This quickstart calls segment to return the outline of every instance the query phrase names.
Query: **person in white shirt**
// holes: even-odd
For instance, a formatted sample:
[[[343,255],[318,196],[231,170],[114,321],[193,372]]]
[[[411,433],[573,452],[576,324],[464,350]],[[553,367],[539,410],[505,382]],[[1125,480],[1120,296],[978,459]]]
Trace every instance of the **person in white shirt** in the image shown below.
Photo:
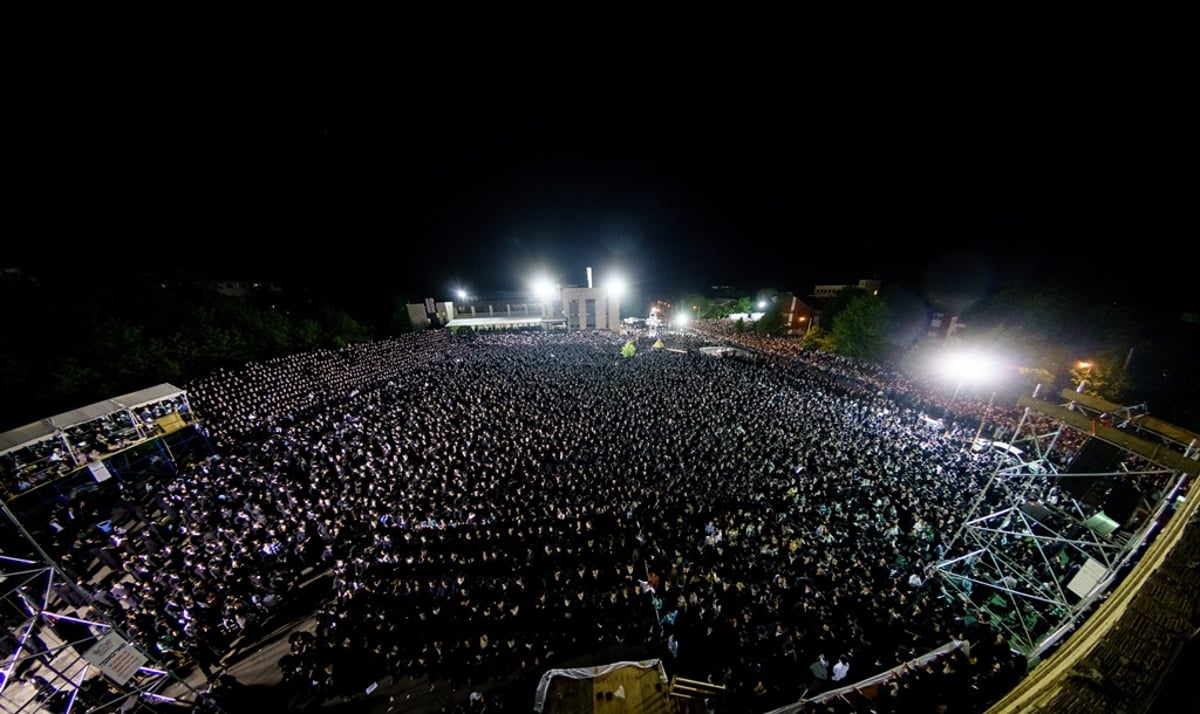
[[[831,680],[833,682],[839,682],[845,679],[848,673],[849,664],[846,659],[845,655],[841,655],[833,666]]]

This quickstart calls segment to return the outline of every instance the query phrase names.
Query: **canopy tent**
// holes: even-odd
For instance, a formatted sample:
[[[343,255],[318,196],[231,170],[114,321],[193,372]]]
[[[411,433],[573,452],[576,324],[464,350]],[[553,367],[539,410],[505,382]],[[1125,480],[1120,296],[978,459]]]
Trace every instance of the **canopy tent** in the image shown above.
[[[5,454],[52,437],[60,430],[65,429],[117,413],[180,396],[185,395],[184,391],[168,383],[159,385],[98,402],[4,432],[0,434],[0,454]]]
[[[447,323],[446,327],[451,328],[467,327],[477,329],[501,329],[540,326],[544,323],[562,322],[561,318],[557,320],[536,314],[528,315],[489,317],[456,318]]]

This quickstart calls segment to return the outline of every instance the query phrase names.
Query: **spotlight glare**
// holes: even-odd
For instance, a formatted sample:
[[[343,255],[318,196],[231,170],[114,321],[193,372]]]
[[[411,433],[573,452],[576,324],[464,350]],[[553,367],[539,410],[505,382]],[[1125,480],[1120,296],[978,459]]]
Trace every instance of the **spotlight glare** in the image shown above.
[[[542,276],[535,279],[532,284],[533,292],[538,299],[543,302],[551,300],[554,296],[555,290],[555,284],[548,278]]]
[[[607,281],[606,285],[606,289],[610,296],[619,298],[625,291],[626,285],[623,279],[618,276],[614,276]]]

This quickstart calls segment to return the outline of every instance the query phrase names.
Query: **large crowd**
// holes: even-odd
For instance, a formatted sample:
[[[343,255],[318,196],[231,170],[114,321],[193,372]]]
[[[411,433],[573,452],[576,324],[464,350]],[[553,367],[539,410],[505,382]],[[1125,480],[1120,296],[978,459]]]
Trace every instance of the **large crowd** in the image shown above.
[[[828,354],[796,349],[794,341],[754,344],[759,359],[712,358],[697,351],[707,338],[673,333],[667,351],[640,335],[633,358],[621,357],[625,335],[510,333],[457,336],[438,330],[326,352],[307,353],[219,372],[188,386],[188,400],[216,452],[186,465],[163,487],[126,505],[144,525],[135,533],[73,528],[57,543],[67,567],[82,571],[93,558],[122,576],[91,592],[91,601],[143,642],[152,642],[215,675],[230,645],[293,598],[306,573],[329,572],[333,589],[316,611],[316,628],[294,634],[280,668],[297,700],[347,696],[388,675],[417,677],[459,688],[507,682],[524,698],[545,670],[601,650],[636,657],[661,657],[669,670],[724,685],[743,711],[764,711],[884,671],[952,641],[968,643],[941,661],[895,681],[876,705],[891,711],[975,711],[1016,682],[1025,670],[997,629],[968,617],[931,571],[1001,455],[967,448],[978,424],[966,399],[959,412],[897,372]],[[1009,429],[1016,418],[989,411],[990,431]]]

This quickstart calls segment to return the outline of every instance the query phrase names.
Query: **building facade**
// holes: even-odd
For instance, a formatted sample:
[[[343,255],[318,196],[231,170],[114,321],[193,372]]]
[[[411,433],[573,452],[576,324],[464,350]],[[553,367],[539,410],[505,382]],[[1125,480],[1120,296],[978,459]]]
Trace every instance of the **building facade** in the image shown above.
[[[864,290],[870,295],[877,295],[882,283],[878,280],[865,279],[861,279],[857,284],[815,285],[812,296],[819,298],[830,298],[835,296],[842,290],[846,288],[856,288]]]
[[[779,308],[783,318],[783,325],[787,335],[803,335],[812,328],[819,314],[815,308],[792,294],[786,293],[778,297],[781,303]]]
[[[561,313],[565,320],[565,325],[568,330],[595,330],[618,331],[623,328],[620,319],[619,299],[608,290],[602,288],[586,287],[564,287],[561,291]]]

